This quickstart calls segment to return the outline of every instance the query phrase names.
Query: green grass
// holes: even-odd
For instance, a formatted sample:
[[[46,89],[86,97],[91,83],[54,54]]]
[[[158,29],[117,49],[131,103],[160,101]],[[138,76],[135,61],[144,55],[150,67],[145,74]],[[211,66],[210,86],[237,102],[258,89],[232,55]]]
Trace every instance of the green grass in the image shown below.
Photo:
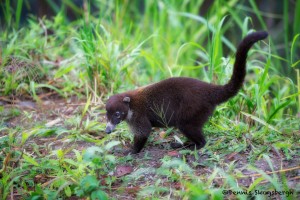
[[[294,191],[293,195],[280,197],[284,199],[295,199],[300,191],[299,184],[291,184],[300,179],[295,175],[299,168],[292,168],[299,161],[300,63],[299,27],[300,1],[281,3],[282,11],[263,11],[257,1],[214,1],[207,9],[204,1],[172,1],[168,0],[128,1],[84,1],[84,9],[70,1],[63,1],[62,7],[50,1],[46,1],[55,13],[53,18],[37,19],[33,16],[28,16],[25,22],[21,23],[21,14],[28,1],[17,1],[13,4],[7,0],[1,6],[3,13],[0,32],[0,199],[6,199],[12,196],[28,199],[67,199],[73,197],[89,199],[117,199],[123,196],[144,199],[224,199],[228,198],[247,199],[247,195],[224,195],[223,190],[254,192],[258,190],[265,191]],[[250,31],[265,29],[270,33],[268,39],[255,45],[249,53],[246,82],[236,97],[219,106],[204,128],[208,143],[201,151],[183,149],[176,152],[181,155],[175,158],[168,146],[171,140],[185,140],[176,129],[155,129],[144,152],[138,156],[119,156],[117,152],[127,147],[133,138],[125,124],[120,124],[114,134],[105,135],[104,105],[108,96],[175,76],[187,76],[218,84],[225,84],[231,76],[237,43]],[[36,102],[42,109],[24,110],[14,105],[29,99]],[[116,168],[130,165],[134,170],[119,177]],[[72,21],[65,15],[67,7],[75,13],[77,19]],[[58,107],[48,108],[44,103],[52,100]],[[254,198],[268,199],[263,194]],[[8,102],[13,105],[3,105],[2,102]],[[50,94],[55,98],[44,98]],[[249,184],[242,184],[247,180],[251,180]],[[75,96],[78,102],[71,101]],[[157,149],[160,153],[153,156]]]

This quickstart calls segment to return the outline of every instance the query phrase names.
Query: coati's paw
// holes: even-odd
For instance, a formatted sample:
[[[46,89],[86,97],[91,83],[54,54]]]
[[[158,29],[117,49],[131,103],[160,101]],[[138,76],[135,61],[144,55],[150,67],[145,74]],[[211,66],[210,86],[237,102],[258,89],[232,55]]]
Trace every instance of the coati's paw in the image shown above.
[[[176,142],[172,142],[171,141],[170,146],[172,149],[176,149],[184,147],[184,145],[180,143]]]
[[[129,155],[133,155],[138,153],[140,153],[133,149],[126,149],[128,150],[123,150],[123,154],[124,156]]]
[[[130,149],[125,149],[127,150],[123,150],[123,152],[122,152],[124,156],[126,156],[132,154],[132,150]]]
[[[171,144],[170,142],[170,147],[173,149],[183,148],[187,148],[191,150],[197,149],[197,150],[202,148],[205,145],[201,144],[197,144],[190,142],[186,142],[183,144],[176,142],[172,142]]]
[[[173,142],[170,144],[171,148],[175,149],[182,148],[192,148],[190,147],[194,148],[194,147],[199,145],[194,145],[196,144],[190,141],[188,141],[183,144],[177,142]]]
[[[195,148],[197,149],[201,149],[202,148],[206,145],[206,141],[203,141],[199,144],[195,144]]]

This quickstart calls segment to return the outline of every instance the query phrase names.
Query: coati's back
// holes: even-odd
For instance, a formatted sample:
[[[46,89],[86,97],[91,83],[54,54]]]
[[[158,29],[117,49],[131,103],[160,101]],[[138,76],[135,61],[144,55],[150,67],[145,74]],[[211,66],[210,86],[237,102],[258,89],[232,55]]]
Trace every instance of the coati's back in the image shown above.
[[[153,126],[159,127],[166,126],[177,126],[178,123],[184,120],[188,120],[193,117],[199,113],[206,112],[211,114],[215,106],[214,102],[212,100],[214,97],[212,91],[219,86],[200,81],[196,79],[184,77],[174,77],[159,82],[146,87],[141,90],[136,95],[140,101],[140,96],[144,97],[146,111],[145,113],[149,118]]]

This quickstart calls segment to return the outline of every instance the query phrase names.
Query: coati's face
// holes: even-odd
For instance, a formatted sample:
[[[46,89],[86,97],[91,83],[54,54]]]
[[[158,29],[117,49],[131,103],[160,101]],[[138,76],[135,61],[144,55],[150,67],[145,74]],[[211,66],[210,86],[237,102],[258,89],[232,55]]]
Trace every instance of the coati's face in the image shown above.
[[[108,99],[106,106],[106,111],[107,123],[105,132],[109,134],[110,133],[115,129],[116,125],[125,120],[128,114],[129,108],[130,97],[122,95],[114,95]]]

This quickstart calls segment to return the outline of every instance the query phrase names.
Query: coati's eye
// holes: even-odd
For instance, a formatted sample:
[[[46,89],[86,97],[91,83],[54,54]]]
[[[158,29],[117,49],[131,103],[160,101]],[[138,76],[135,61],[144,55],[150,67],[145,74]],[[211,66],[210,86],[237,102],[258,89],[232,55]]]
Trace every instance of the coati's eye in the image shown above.
[[[119,111],[118,110],[115,114],[116,117],[119,118],[121,117],[121,115]]]

